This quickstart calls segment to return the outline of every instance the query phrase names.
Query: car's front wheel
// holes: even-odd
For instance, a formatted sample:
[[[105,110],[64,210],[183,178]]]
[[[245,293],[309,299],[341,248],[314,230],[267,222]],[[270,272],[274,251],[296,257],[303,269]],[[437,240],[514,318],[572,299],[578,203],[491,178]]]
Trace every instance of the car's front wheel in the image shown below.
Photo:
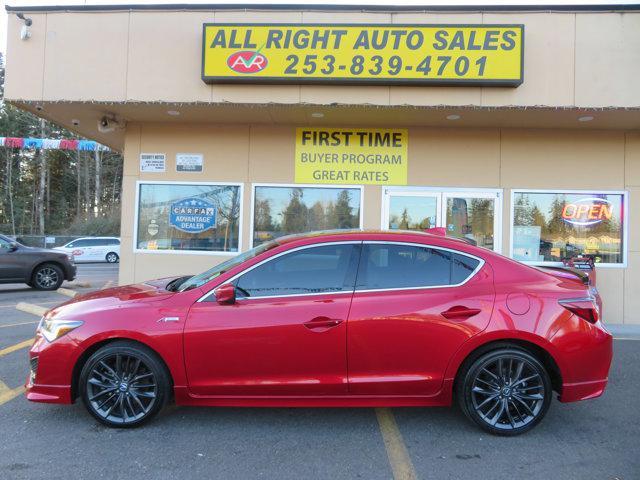
[[[170,396],[171,382],[165,366],[152,350],[133,342],[119,341],[107,345],[96,351],[85,364],[80,375],[79,387],[83,402],[89,413],[102,423],[111,427],[134,427],[147,422],[161,410]]]
[[[29,285],[39,290],[55,290],[60,287],[64,280],[64,275],[62,269],[56,265],[52,264],[44,264],[37,267],[33,272]]]
[[[541,421],[549,408],[552,396],[552,388],[549,375],[540,361],[527,352],[516,348],[501,348],[482,355],[465,368],[457,385],[457,397],[461,408],[466,415],[483,429],[493,434],[502,435],[515,435],[523,433],[531,429]]]

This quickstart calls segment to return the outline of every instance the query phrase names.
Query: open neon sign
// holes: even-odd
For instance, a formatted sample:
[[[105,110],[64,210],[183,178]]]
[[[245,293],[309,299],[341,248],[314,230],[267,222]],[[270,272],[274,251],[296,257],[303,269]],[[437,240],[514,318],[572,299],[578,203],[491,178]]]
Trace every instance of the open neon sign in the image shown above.
[[[562,219],[566,222],[574,225],[585,226],[595,225],[605,220],[612,219],[613,207],[610,201],[600,198],[582,198],[575,202],[565,204],[562,213]]]

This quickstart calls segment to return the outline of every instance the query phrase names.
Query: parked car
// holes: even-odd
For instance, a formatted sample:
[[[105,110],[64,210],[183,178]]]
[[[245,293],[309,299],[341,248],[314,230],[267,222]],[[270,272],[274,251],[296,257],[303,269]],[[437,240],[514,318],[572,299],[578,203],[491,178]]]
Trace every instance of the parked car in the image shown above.
[[[60,287],[64,280],[73,281],[76,275],[76,268],[73,255],[54,251],[47,249],[29,247],[21,244],[3,235],[0,235],[0,283],[25,283],[34,288],[41,290],[54,290]]]
[[[178,405],[213,406],[312,406],[320,407],[447,406],[456,401],[467,416],[487,432],[509,436],[530,430],[546,415],[554,390],[562,403],[594,398],[605,392],[612,353],[612,337],[600,321],[599,296],[595,287],[584,282],[586,275],[566,270],[542,271],[457,239],[416,232],[376,232],[348,231],[291,236],[270,241],[195,276],[176,277],[109,289],[79,296],[47,312],[40,323],[30,355],[31,372],[25,390],[29,401],[71,403],[79,396],[96,420],[113,427],[133,427],[149,420],[173,397]]]
[[[120,239],[116,237],[87,237],[74,240],[60,247],[53,249],[73,254],[74,258],[77,263],[86,262],[97,262],[118,263],[120,254]]]

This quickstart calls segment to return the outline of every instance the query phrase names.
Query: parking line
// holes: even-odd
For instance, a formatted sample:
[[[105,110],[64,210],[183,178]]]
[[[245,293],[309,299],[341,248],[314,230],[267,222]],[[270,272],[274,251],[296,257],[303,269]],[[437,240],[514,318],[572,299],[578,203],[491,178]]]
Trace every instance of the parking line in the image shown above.
[[[21,386],[14,389],[9,388],[4,382],[0,381],[0,406],[18,396],[25,391],[24,386]]]
[[[15,351],[28,347],[30,347],[33,343],[34,339],[32,338],[27,340],[26,340],[17,344],[7,347],[1,350],[0,351],[0,357],[4,356]]]
[[[1,325],[0,323],[0,328],[5,328],[17,326],[35,324],[40,323],[37,321],[31,321],[29,322],[24,322],[11,324]]]
[[[375,408],[376,415],[382,435],[388,458],[392,469],[394,480],[416,480],[417,476],[402,436],[391,410],[387,408]]]
[[[0,308],[15,308],[17,304],[18,303],[13,303],[9,304],[0,304]],[[39,302],[39,305],[49,305],[58,304],[61,302],[59,301],[50,301],[48,302]]]

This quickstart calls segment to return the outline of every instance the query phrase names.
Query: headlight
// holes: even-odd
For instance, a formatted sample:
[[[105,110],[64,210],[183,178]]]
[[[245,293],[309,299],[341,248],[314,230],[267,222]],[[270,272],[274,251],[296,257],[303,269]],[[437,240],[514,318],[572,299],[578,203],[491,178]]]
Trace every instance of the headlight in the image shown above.
[[[52,319],[43,318],[41,320],[36,332],[42,335],[47,341],[51,342],[82,325],[85,322],[77,320],[75,321]]]

